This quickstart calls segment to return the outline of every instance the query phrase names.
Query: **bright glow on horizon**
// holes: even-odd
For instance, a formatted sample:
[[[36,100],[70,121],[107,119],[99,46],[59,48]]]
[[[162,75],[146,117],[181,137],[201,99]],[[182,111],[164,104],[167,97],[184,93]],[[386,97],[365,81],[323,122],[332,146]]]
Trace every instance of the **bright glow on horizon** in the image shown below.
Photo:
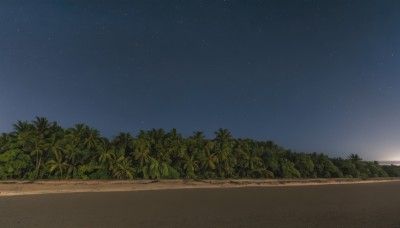
[[[400,151],[398,150],[390,150],[386,153],[386,155],[382,157],[384,158],[380,160],[384,161],[400,161]]]
[[[385,138],[380,140],[376,140],[375,144],[371,147],[368,147],[369,155],[363,160],[388,161],[400,161],[400,143],[396,142],[394,136],[389,136]]]
[[[396,156],[398,157],[392,157],[385,160],[386,161],[400,161],[400,157]]]

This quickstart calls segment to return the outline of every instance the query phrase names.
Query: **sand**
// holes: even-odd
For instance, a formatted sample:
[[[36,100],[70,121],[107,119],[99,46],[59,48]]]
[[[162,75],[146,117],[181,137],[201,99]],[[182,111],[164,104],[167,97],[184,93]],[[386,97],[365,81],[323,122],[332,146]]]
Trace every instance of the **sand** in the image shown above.
[[[0,227],[195,227],[347,227],[389,227],[400,228],[400,181],[395,181],[388,182],[357,184],[352,183],[342,184],[310,185],[289,186],[277,184],[272,187],[267,186],[257,187],[223,188],[163,190],[159,191],[94,192],[86,193],[22,195],[9,197],[0,197]],[[156,183],[144,184],[150,186]]]
[[[352,184],[356,183],[363,184],[367,183],[400,181],[400,178],[381,178],[359,179],[355,178],[351,179],[344,179],[339,178],[335,179],[237,179],[215,180],[123,180],[119,181],[115,180],[110,181],[90,180],[48,180],[26,181],[0,181],[0,196],[32,195],[37,194],[73,193],[84,192],[112,192],[129,191],[152,190],[179,189],[206,188],[232,188],[241,187],[264,186],[282,186],[317,185],[344,184]]]

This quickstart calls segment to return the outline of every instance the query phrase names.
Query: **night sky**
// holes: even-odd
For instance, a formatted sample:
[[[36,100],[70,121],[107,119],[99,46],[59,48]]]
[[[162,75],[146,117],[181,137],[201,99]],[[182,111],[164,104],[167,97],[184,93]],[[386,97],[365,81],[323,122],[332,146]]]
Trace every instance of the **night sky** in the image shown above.
[[[99,130],[105,136],[112,137],[124,130],[136,135],[140,129],[163,128],[167,131],[174,127],[186,137],[196,130],[204,131],[207,137],[214,137],[213,132],[220,127],[229,129],[234,137],[271,140],[289,149],[308,152],[322,152],[334,157],[357,153],[366,160],[400,159],[400,0],[374,1],[300,1],[247,1],[220,0],[206,1],[163,0],[157,1],[53,1],[5,1],[0,2],[0,133],[13,131],[12,124],[19,120],[32,120],[36,116],[44,116],[64,127],[71,127],[76,123],[85,123]]]

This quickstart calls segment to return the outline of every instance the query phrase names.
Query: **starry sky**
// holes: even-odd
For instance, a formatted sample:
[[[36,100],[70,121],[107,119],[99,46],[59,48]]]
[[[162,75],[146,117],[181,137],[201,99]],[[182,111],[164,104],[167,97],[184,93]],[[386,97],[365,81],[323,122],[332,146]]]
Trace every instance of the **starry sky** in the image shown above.
[[[44,116],[66,128],[82,122],[100,130],[104,136],[113,137],[123,130],[136,135],[140,129],[163,128],[167,131],[174,127],[186,137],[196,130],[202,130],[210,139],[217,128],[228,128],[234,137],[271,140],[293,151],[322,152],[334,157],[357,153],[366,160],[400,160],[400,1],[394,0],[379,1],[359,0],[350,1],[302,0],[271,1],[225,0],[163,0],[129,1],[111,0],[59,1],[55,0],[25,1],[4,0],[0,5],[0,132],[12,132],[12,124],[19,120],[32,120],[36,116]]]

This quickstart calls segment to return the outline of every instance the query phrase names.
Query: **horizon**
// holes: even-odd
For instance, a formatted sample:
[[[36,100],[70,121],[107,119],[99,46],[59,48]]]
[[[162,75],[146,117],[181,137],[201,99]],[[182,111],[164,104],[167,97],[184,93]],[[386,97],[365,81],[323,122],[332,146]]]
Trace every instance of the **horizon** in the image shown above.
[[[1,22],[0,52],[0,132],[11,132],[17,120],[31,120],[35,116],[43,116],[65,127],[72,127],[76,123],[84,123],[100,131],[104,136],[111,138],[121,132],[135,133],[149,128],[176,129],[185,137],[197,130],[204,132],[207,137],[212,137],[215,130],[226,127],[235,138],[247,138],[266,141],[270,140],[286,149],[311,153],[315,151],[334,157],[345,157],[353,153],[371,161],[400,161],[400,77],[400,30],[397,24],[400,19],[400,2],[392,0],[381,2],[369,0],[344,2],[277,0],[252,2],[228,0],[183,2],[179,1],[99,1],[69,2],[45,0],[39,3],[27,1],[8,1],[0,3]]]

